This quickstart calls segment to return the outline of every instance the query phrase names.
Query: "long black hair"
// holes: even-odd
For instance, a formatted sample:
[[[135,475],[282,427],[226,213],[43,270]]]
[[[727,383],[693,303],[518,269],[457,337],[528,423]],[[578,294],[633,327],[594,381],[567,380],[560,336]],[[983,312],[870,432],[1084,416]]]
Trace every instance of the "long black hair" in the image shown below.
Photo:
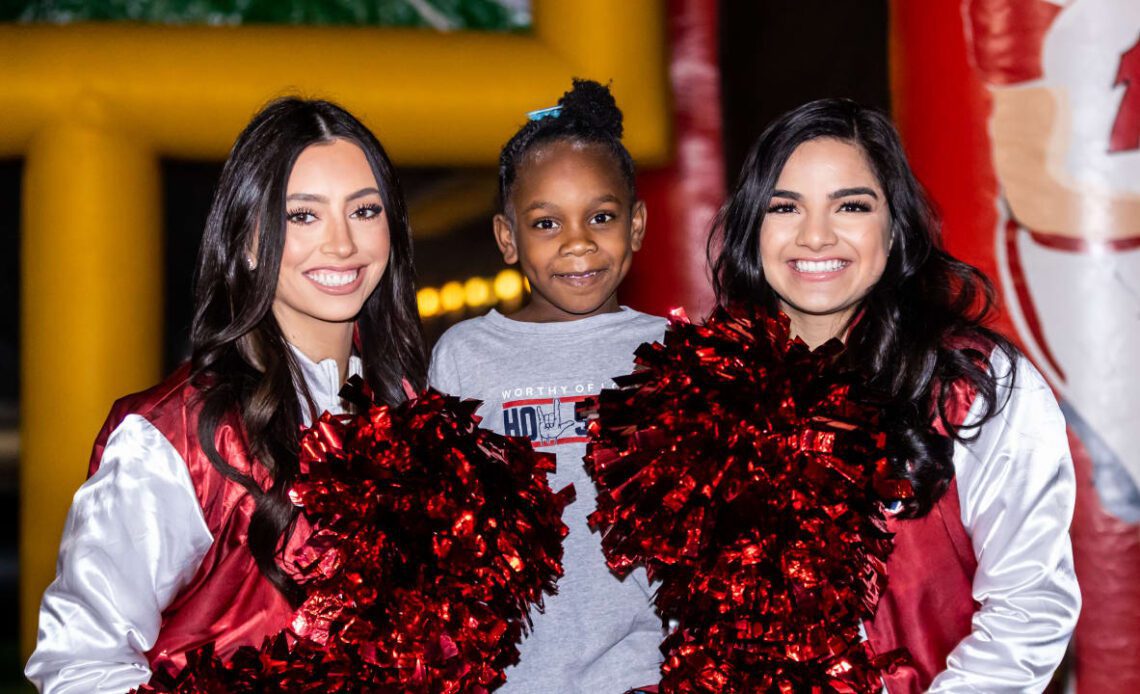
[[[979,270],[949,255],[942,247],[938,216],[909,166],[896,129],[886,116],[847,99],[824,99],[805,104],[781,116],[764,131],[750,151],[734,189],[718,215],[708,245],[718,303],[759,303],[773,311],[779,309],[779,299],[763,275],[759,247],[760,228],[778,179],[787,160],[799,145],[822,137],[853,144],[862,151],[885,192],[889,208],[892,243],[883,275],[870,290],[850,323],[844,358],[882,402],[896,449],[898,472],[910,480],[917,496],[903,511],[908,517],[926,514],[953,478],[952,443],[976,435],[977,428],[1000,410],[997,382],[1008,375],[992,373],[986,360],[993,348],[1004,352],[1012,366],[1018,354],[1009,341],[984,325],[992,318],[995,296],[993,286]],[[984,401],[980,417],[970,427],[962,427],[949,416],[956,385],[967,384]],[[949,436],[939,434],[934,423],[940,422]]]
[[[296,361],[272,312],[286,230],[286,185],[297,157],[310,145],[345,139],[362,149],[380,189],[391,239],[388,263],[377,289],[367,298],[356,321],[357,346],[362,356],[364,379],[378,397],[391,404],[403,400],[402,379],[419,388],[426,380],[426,356],[415,300],[411,237],[403,196],[391,162],[373,134],[345,109],[327,101],[284,98],[270,103],[258,113],[238,137],[223,168],[205,228],[195,280],[195,310],[191,329],[193,382],[199,390],[201,409],[197,434],[204,451],[218,472],[243,485],[256,502],[249,529],[249,546],[261,572],[295,604],[303,595],[276,561],[291,532],[297,511],[285,495],[298,470],[299,434],[304,409],[315,410]],[[222,458],[214,441],[219,426],[236,415],[250,453],[268,471],[271,484],[266,488]],[[247,257],[256,250],[256,261],[251,269]]]
[[[510,194],[516,178],[518,167],[528,153],[545,144],[557,141],[566,141],[603,146],[611,154],[629,190],[631,203],[636,202],[635,173],[633,159],[621,139],[623,131],[623,115],[608,87],[595,81],[574,78],[571,90],[564,93],[550,115],[528,120],[503,147],[500,154],[499,175],[500,212],[509,213]]]

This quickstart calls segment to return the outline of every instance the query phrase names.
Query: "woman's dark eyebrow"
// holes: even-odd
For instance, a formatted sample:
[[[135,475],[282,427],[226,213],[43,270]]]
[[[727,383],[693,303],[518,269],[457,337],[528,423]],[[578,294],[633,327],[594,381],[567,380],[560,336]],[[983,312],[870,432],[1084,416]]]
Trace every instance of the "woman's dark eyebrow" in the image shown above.
[[[799,201],[802,200],[802,196],[798,193],[781,189],[774,189],[772,192],[772,197],[781,197]]]
[[[346,198],[347,201],[351,201],[374,194],[376,195],[380,195],[380,191],[376,188],[368,187],[359,190],[353,193]]]
[[[322,195],[299,192],[288,195],[286,201],[304,201],[322,203],[328,203],[328,198]],[[359,190],[349,195],[345,201],[352,201],[373,194],[379,195],[380,191],[376,188],[368,187]]]
[[[867,195],[877,200],[879,197],[873,189],[866,187],[854,187],[836,190],[829,195],[829,199],[833,200],[854,195]]]
[[[328,202],[328,199],[324,196],[315,194],[303,193],[294,193],[287,196],[286,201],[293,201],[320,202],[318,203]]]

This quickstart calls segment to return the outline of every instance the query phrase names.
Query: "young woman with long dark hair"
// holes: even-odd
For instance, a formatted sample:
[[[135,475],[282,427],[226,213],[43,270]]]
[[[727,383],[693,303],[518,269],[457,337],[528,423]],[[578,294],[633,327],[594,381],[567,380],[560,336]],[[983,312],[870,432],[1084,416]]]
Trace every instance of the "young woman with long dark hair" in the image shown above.
[[[885,116],[846,100],[827,99],[800,106],[771,124],[755,144],[709,240],[719,303],[757,305],[787,314],[791,333],[814,348],[838,337],[844,344],[841,359],[877,397],[897,456],[898,474],[911,482],[915,496],[893,504],[894,551],[887,566],[888,583],[874,619],[863,626],[876,653],[907,647],[914,662],[885,677],[888,691],[1041,692],[1063,655],[1081,606],[1067,532],[1074,504],[1074,476],[1061,412],[1041,376],[1007,339],[985,326],[993,309],[993,287],[977,269],[952,257],[941,246],[937,216],[909,166],[894,127]]]
[[[197,269],[191,360],[160,385],[117,402],[95,445],[89,480],[78,490],[64,531],[57,576],[42,600],[38,645],[25,674],[44,692],[121,692],[147,682],[156,669],[184,665],[187,651],[213,642],[222,658],[243,645],[260,646],[263,638],[284,628],[302,595],[289,573],[294,553],[309,531],[286,492],[297,474],[300,430],[322,411],[342,412],[350,406],[337,395],[348,376],[360,374],[379,399],[394,404],[404,399],[403,381],[419,389],[425,382],[426,362],[414,295],[411,238],[401,190],[389,159],[372,133],[343,108],[329,102],[286,98],[267,105],[240,134],[223,169],[204,233]]]

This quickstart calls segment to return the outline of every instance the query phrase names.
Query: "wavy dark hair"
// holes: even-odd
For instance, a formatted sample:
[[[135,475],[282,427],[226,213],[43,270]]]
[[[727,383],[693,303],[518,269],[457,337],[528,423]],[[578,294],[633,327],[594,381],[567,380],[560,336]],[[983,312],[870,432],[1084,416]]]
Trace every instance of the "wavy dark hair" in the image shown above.
[[[363,151],[378,183],[390,233],[390,257],[377,289],[366,300],[356,320],[356,342],[362,358],[365,381],[380,399],[393,404],[404,399],[403,379],[418,388],[426,382],[426,357],[415,299],[411,236],[403,195],[392,164],[375,136],[346,110],[328,101],[282,98],[265,106],[239,135],[222,170],[202,240],[195,280],[195,309],[191,330],[192,378],[199,391],[201,410],[198,428],[199,441],[215,469],[243,486],[256,501],[249,529],[249,547],[261,572],[296,605],[303,593],[276,561],[292,531],[297,512],[285,494],[298,472],[299,433],[304,410],[317,414],[297,362],[272,311],[286,231],[286,186],[295,161],[306,147],[339,139],[354,143]],[[271,482],[267,489],[226,461],[215,446],[217,427],[237,415],[250,453],[268,470]],[[249,267],[245,258],[256,248],[256,270]]]
[[[613,157],[629,190],[631,203],[636,201],[635,170],[632,157],[622,142],[623,115],[608,87],[595,81],[574,78],[571,91],[565,92],[558,102],[558,114],[527,121],[501,149],[499,169],[499,188],[500,210],[507,213],[512,188],[516,178],[518,166],[529,152],[547,143],[566,140],[573,142],[596,144],[605,147]]]
[[[993,314],[995,295],[992,284],[978,269],[949,255],[942,247],[939,220],[928,197],[910,169],[896,129],[886,116],[847,99],[824,99],[805,104],[781,116],[764,131],[749,152],[736,185],[716,219],[708,246],[718,303],[758,303],[773,311],[779,308],[779,299],[763,275],[759,247],[760,227],[785,163],[799,145],[823,137],[850,143],[861,149],[885,192],[889,207],[892,243],[883,275],[865,296],[849,328],[844,358],[883,406],[895,446],[897,471],[911,481],[917,495],[902,510],[910,518],[927,513],[953,479],[952,444],[976,436],[977,428],[1004,407],[996,384],[1014,374],[993,374],[986,359],[992,349],[1003,351],[1013,365],[1018,353],[1007,339],[985,326]],[[972,387],[984,403],[980,418],[967,427],[959,426],[948,417],[956,383]],[[942,436],[933,425],[940,420],[949,436]]]

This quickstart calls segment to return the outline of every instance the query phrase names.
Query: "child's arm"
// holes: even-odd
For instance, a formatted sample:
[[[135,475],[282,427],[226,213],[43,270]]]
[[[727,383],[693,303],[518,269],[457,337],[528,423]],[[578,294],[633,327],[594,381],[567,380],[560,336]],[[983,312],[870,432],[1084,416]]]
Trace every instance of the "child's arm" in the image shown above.
[[[955,445],[955,459],[963,521],[978,560],[972,595],[982,605],[972,619],[972,632],[948,655],[947,669],[934,679],[929,692],[987,691],[994,694],[1043,690],[1064,654],[1082,604],[1074,570],[1068,530],[1075,502],[1075,481],[1063,416],[1049,387],[1024,356],[1018,362],[1013,389],[1005,407],[979,431],[976,440]],[[1007,364],[994,364],[998,376],[1009,372]],[[999,391],[1009,392],[1008,376],[999,381]]]
[[[146,682],[152,677],[145,653],[153,647],[158,636],[163,611],[196,572],[213,539],[207,527],[185,463],[164,436],[140,415],[130,415],[117,427],[108,440],[98,472],[78,489],[68,516],[60,548],[56,577],[45,593],[40,607],[38,643],[24,673],[44,693],[121,693]]]

